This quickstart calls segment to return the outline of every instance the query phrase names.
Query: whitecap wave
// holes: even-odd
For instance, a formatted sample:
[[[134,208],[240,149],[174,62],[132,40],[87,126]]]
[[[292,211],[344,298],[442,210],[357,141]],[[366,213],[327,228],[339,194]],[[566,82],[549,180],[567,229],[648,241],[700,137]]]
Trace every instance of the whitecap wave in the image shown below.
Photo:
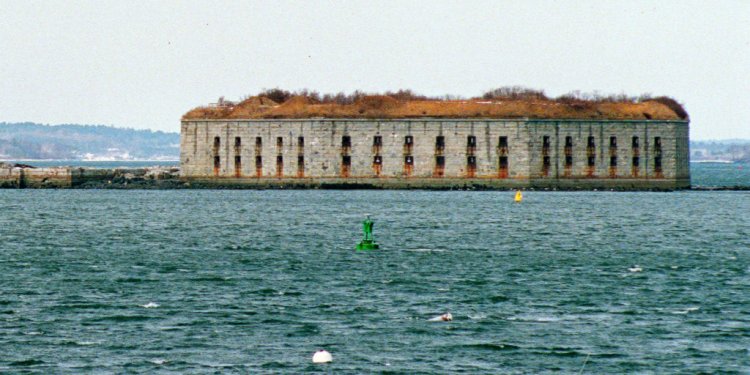
[[[515,321],[530,322],[543,323],[556,322],[562,319],[557,317],[551,316],[516,316],[514,317],[508,317],[507,320]]]
[[[414,252],[445,252],[446,250],[447,249],[431,248],[418,248],[414,249],[405,249],[405,251]]]
[[[687,314],[691,312],[696,311],[700,309],[700,307],[689,307],[683,310],[678,310],[671,312],[674,314],[678,314],[682,315]]]

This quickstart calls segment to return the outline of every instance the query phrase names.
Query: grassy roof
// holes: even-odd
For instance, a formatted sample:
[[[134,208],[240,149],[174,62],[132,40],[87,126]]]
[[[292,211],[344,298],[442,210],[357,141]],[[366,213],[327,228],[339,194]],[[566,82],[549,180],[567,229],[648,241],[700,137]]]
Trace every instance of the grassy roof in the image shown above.
[[[541,91],[515,87],[491,90],[479,97],[464,99],[448,96],[440,98],[421,96],[407,90],[377,94],[357,92],[348,95],[343,93],[322,95],[306,90],[291,92],[278,89],[266,90],[237,103],[221,100],[217,105],[194,108],[182,116],[184,120],[197,119],[348,118],[517,118],[552,119],[673,120],[688,119],[688,114],[676,100],[668,97],[628,97],[624,95],[610,96],[573,93],[550,99]]]

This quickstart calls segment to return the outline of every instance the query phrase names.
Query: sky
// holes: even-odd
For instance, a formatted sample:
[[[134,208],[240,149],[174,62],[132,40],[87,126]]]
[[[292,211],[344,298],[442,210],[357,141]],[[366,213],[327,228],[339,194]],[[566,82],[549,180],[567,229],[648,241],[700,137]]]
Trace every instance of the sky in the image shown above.
[[[551,97],[577,90],[585,92],[668,95],[683,103],[691,117],[691,140],[750,138],[750,0],[702,1],[334,1],[30,1],[0,0],[0,122],[18,122],[99,124],[179,132],[180,116],[192,108],[214,102],[221,96],[234,101],[266,88],[311,89],[321,92],[382,91],[409,88],[421,94],[475,96],[495,87],[517,85],[543,90]]]

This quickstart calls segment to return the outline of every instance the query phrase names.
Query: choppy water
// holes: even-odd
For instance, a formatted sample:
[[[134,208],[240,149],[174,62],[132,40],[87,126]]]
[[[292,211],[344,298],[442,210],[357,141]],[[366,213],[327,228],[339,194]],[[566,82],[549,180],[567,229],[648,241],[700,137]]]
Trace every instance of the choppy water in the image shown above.
[[[691,163],[691,185],[697,187],[709,187],[720,186],[733,187],[737,186],[746,187],[750,187],[750,162],[736,162],[734,163]]]
[[[290,373],[313,372],[352,373],[579,373],[750,372],[750,192],[617,193],[613,192],[527,192],[523,204],[512,204],[513,192],[327,191],[182,191],[0,190],[0,373]],[[382,250],[356,253],[353,248],[361,236],[361,219],[371,213]],[[333,352],[334,363],[313,366],[310,357],[319,347]],[[454,322],[428,322],[432,316],[451,311]]]

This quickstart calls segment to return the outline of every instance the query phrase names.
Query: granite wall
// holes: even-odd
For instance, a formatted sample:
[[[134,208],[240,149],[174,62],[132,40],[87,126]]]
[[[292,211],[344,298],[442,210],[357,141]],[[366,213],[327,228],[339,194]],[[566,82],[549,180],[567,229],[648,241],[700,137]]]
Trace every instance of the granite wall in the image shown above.
[[[307,185],[314,187],[357,185],[391,188],[449,188],[469,185],[491,188],[540,187],[573,189],[606,188],[640,189],[659,188],[689,188],[688,141],[688,121],[492,120],[420,119],[416,120],[324,119],[300,120],[190,120],[181,122],[181,173],[183,178],[204,183],[263,185]]]

